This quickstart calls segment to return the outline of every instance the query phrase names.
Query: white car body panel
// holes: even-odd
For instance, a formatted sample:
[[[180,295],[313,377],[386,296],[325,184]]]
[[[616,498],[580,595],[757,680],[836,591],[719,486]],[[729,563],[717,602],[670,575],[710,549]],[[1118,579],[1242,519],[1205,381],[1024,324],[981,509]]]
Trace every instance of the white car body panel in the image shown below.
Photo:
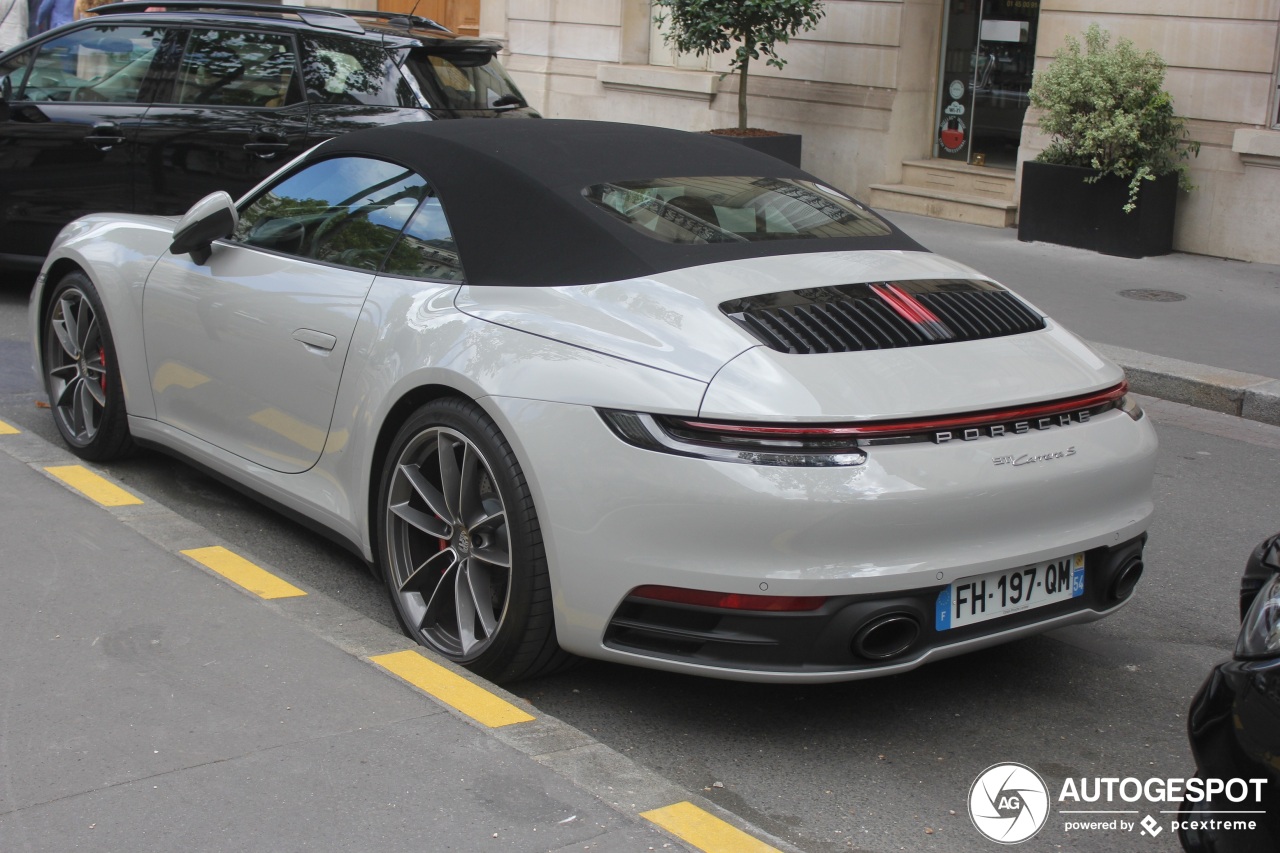
[[[732,358],[760,343],[717,309],[719,304],[727,300],[800,287],[818,287],[868,281],[946,278],[988,279],[967,266],[924,252],[872,251],[860,253],[821,253],[765,257],[709,264],[661,273],[652,277],[599,284],[546,288],[514,287],[464,287],[457,300],[460,311],[507,326],[707,382]]]
[[[1123,370],[1101,358],[1070,333],[1050,321],[1046,330],[1014,336],[959,342],[940,347],[913,347],[849,353],[790,355],[761,346],[748,350],[721,369],[710,384],[699,415],[705,418],[800,421],[827,421],[843,419],[884,420],[907,418],[924,411],[939,415],[978,411],[1048,399],[1065,398],[1112,386],[1123,380]]]
[[[205,265],[197,265],[187,256],[164,255],[152,271],[147,284],[143,317],[150,381],[159,420],[263,466],[287,473],[298,473],[313,466],[324,448],[348,348],[357,318],[374,277],[372,273],[312,263],[233,244],[219,243]]]

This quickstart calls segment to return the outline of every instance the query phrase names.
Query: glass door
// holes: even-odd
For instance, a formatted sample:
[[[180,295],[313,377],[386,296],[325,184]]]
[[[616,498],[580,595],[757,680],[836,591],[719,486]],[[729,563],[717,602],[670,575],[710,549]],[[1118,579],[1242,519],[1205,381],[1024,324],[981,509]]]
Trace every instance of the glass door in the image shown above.
[[[944,27],[934,157],[975,164],[1011,168],[1015,167],[1034,63],[1039,0],[949,0]]]

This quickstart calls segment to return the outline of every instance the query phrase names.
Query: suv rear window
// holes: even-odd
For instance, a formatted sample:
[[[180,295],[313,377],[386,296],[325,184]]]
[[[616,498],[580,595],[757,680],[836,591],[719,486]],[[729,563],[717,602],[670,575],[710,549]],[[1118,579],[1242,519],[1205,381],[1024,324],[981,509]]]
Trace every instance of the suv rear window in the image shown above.
[[[441,52],[414,48],[404,66],[416,79],[431,108],[446,110],[493,110],[527,105],[524,98],[492,53],[474,50]]]
[[[874,214],[837,190],[816,182],[793,179],[730,176],[647,179],[596,184],[583,189],[583,195],[599,208],[619,218],[638,231],[665,243],[692,244],[887,236],[892,230]]]
[[[395,54],[376,42],[308,35],[305,39],[302,74],[309,101],[313,103],[403,107],[416,108],[421,107],[410,85],[397,67]]]

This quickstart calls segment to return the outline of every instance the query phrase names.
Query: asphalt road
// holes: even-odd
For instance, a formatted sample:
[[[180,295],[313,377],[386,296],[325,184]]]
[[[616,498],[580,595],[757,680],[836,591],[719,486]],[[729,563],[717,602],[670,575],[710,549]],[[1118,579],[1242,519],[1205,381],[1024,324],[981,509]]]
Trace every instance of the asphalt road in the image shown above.
[[[975,833],[964,806],[975,776],[996,761],[1017,761],[1037,769],[1055,792],[1065,777],[1183,777],[1193,772],[1184,732],[1186,705],[1212,664],[1230,653],[1236,632],[1236,582],[1251,546],[1280,526],[1280,429],[1153,400],[1147,407],[1162,440],[1155,490],[1158,510],[1147,552],[1147,572],[1131,605],[1113,618],[943,662],[898,677],[836,685],[795,687],[736,684],[591,663],[561,676],[511,687],[539,708],[806,851],[890,850],[987,851],[998,848]],[[177,461],[146,452],[108,468],[114,477],[207,527],[233,547],[255,555],[382,624],[395,624],[384,591],[359,562],[323,539]],[[0,284],[0,418],[57,442],[57,437],[27,364],[24,284]],[[1064,834],[1061,815],[1053,814],[1041,835],[1017,849],[1031,851],[1177,851],[1170,831],[1155,838],[1101,832]]]

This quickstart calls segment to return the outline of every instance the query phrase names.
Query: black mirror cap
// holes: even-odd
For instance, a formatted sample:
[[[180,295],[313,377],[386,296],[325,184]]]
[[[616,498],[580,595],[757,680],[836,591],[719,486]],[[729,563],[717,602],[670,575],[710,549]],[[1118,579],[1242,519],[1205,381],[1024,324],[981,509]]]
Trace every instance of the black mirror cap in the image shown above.
[[[236,218],[233,207],[228,206],[217,206],[206,214],[197,218],[183,221],[175,231],[170,247],[170,252],[174,254],[190,254],[194,262],[200,265],[206,264],[211,254],[211,244],[215,240],[230,236],[236,227]],[[206,200],[197,204],[203,205]]]

